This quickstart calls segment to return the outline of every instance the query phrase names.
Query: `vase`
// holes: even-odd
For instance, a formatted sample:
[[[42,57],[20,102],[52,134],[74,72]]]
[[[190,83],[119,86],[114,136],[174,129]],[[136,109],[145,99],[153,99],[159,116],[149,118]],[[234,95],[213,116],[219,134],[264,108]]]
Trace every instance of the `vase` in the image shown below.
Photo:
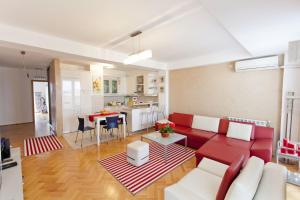
[[[170,133],[161,133],[161,136],[164,138],[169,137]]]

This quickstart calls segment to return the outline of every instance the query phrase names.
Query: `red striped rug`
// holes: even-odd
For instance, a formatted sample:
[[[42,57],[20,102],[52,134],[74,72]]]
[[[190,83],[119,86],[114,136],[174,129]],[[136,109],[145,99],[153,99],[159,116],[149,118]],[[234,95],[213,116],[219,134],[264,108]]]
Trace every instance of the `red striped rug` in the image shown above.
[[[30,138],[24,140],[24,155],[27,156],[39,154],[41,153],[55,150],[60,149],[63,147],[62,143],[58,140],[56,136],[52,135],[48,136],[44,136],[40,137]]]
[[[167,159],[166,163],[163,156],[163,147],[157,143],[153,142],[154,143],[150,143],[150,157],[149,162],[139,167],[135,167],[127,162],[126,153],[127,152],[123,152],[103,160],[99,161],[102,166],[107,170],[125,187],[134,195],[152,183],[156,180],[172,170],[194,156],[194,151],[190,149],[186,149],[185,147],[175,144],[169,145],[168,148]]]

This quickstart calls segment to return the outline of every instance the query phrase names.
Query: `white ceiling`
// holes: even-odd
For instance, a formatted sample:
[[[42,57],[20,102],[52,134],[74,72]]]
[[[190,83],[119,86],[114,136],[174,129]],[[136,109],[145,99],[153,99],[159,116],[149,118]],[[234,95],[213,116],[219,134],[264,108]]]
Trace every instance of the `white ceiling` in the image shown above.
[[[48,67],[53,58],[53,57],[39,53],[30,51],[26,51],[24,58],[21,54],[20,50],[12,48],[2,47],[0,45],[0,66],[8,67],[12,67],[23,68],[25,64],[25,68],[35,68],[44,69]]]
[[[144,33],[141,38],[142,48],[148,49],[152,49],[154,58],[157,60],[164,62],[173,62],[178,60],[190,58],[202,55],[206,55],[217,52],[215,51],[221,52],[225,50],[238,51],[244,51],[244,50],[227,31],[223,29],[220,25],[203,7],[199,6],[196,10],[180,18],[162,26],[150,30]],[[132,51],[132,44],[135,40],[128,40],[119,46],[114,47],[114,50],[121,51],[121,52],[128,53]]]
[[[0,0],[0,24],[3,24],[42,34],[85,44],[99,48],[121,53],[130,54],[133,50],[129,34],[137,30],[142,30],[141,45],[143,49],[153,49],[153,60],[164,63],[171,69],[176,68],[196,66],[242,59],[252,57],[282,53],[286,51],[289,40],[300,40],[300,0],[294,0],[185,0],[129,0],[125,1],[111,0],[92,0],[86,1],[62,0],[48,0],[44,1],[30,0]],[[2,59],[7,57],[0,55],[0,64]],[[81,56],[85,56],[87,51],[83,52]],[[0,54],[4,53],[0,49]]]

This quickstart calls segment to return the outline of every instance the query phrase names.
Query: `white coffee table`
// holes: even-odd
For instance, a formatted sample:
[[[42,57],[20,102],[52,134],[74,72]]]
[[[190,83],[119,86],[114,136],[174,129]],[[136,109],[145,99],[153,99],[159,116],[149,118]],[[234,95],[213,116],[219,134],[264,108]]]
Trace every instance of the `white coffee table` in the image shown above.
[[[164,156],[165,162],[167,159],[167,155],[168,145],[173,144],[179,141],[184,140],[185,140],[185,147],[187,150],[187,136],[181,134],[175,133],[171,133],[169,137],[163,137],[160,135],[162,134],[157,131],[158,132],[154,132],[146,134],[141,136],[141,140],[143,141],[145,139],[150,140],[156,142],[160,144],[164,147]]]

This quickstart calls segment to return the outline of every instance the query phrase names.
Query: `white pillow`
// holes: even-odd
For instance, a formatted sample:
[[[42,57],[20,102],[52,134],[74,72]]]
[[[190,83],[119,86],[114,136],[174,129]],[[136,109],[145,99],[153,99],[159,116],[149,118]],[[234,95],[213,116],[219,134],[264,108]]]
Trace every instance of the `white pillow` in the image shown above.
[[[226,136],[232,138],[239,139],[247,141],[250,141],[253,125],[249,124],[244,124],[240,123],[230,122],[229,125],[228,131]]]
[[[210,117],[195,115],[194,114],[193,119],[192,128],[199,129],[206,131],[218,132],[220,119],[218,118]]]
[[[253,156],[247,161],[246,165],[239,175],[233,182],[230,187],[226,195],[225,200],[252,200],[255,195],[257,189],[260,181],[263,174],[264,165],[264,161],[261,159],[257,157]]]

